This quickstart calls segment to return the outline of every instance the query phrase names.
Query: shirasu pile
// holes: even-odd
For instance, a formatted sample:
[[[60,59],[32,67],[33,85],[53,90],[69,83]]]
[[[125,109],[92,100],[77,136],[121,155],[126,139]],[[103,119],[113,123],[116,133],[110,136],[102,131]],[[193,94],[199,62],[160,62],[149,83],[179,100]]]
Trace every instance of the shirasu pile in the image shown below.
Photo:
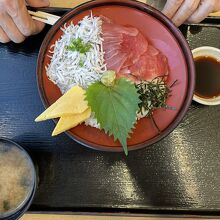
[[[96,17],[91,15],[83,18],[77,25],[71,24],[62,28],[63,34],[59,40],[55,42],[55,44],[51,46],[50,51],[51,60],[50,64],[46,68],[47,74],[50,80],[54,82],[60,89],[63,94],[72,87],[78,85],[85,89],[91,84],[96,81],[100,80],[102,73],[106,71],[106,66],[104,62],[104,54],[102,44],[103,40],[101,36],[102,28],[102,21],[100,17]],[[84,43],[88,43],[92,46],[90,50],[84,54],[80,54],[80,52],[68,50],[66,46],[70,45],[72,40],[81,38]],[[80,64],[83,60],[83,66]]]
[[[102,21],[100,17],[96,17],[92,15],[84,17],[76,26],[72,22],[67,27],[66,23],[61,30],[64,32],[60,39],[56,41],[54,45],[51,46],[49,55],[47,55],[51,57],[51,62],[46,68],[47,75],[50,80],[59,87],[63,94],[67,91],[73,86],[78,85],[85,89],[91,84],[100,79],[103,73],[107,70],[106,65],[104,61],[104,55],[103,48],[102,44],[103,40],[101,36],[102,30]],[[84,54],[80,54],[80,52],[68,50],[66,46],[70,45],[72,40],[81,38],[84,43],[88,43],[91,45],[91,49]],[[90,118],[85,121],[85,124],[93,127],[100,128],[100,127],[97,121],[94,117],[94,112]],[[83,60],[83,66],[81,64]]]

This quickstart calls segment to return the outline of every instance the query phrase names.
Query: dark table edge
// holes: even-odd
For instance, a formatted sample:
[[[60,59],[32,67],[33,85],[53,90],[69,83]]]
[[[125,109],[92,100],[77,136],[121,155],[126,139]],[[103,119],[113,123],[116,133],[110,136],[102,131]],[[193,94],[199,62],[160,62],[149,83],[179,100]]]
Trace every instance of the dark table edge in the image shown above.
[[[58,208],[53,208],[45,206],[39,206],[36,209],[33,205],[28,211],[28,213],[43,214],[53,214],[60,215],[58,214],[67,215],[98,215],[121,216],[127,216],[134,217],[132,216],[142,217],[140,216],[147,217],[151,216],[160,217],[187,217],[212,218],[216,218],[220,219],[220,209],[209,209],[204,207],[202,208],[201,206],[200,210],[196,209],[189,209],[185,208],[183,209],[179,208],[173,209],[169,207],[163,207],[151,209],[148,209],[144,207],[132,207],[128,209],[125,207],[106,207],[100,208],[88,206],[84,207],[76,207],[72,208],[68,207],[60,209]]]

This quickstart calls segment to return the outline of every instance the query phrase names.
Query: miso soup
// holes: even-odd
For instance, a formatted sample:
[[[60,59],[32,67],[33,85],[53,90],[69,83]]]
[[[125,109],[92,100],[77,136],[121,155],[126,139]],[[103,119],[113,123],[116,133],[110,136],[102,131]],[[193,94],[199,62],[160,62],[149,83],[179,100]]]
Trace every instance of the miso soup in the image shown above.
[[[35,183],[35,174],[33,171],[34,167],[26,152],[12,143],[5,141],[0,139],[0,219],[13,213],[18,211],[27,201],[30,197],[31,193],[33,192],[33,188]]]

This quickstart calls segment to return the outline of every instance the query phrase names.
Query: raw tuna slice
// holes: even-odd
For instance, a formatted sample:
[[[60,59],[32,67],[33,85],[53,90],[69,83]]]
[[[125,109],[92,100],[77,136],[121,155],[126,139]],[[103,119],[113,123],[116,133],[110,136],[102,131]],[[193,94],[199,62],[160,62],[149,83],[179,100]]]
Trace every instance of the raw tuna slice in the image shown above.
[[[116,71],[118,77],[125,77],[135,82],[142,80],[151,80],[158,76],[168,75],[169,69],[167,58],[157,49],[153,46],[149,44],[146,38],[135,28],[112,23],[110,20],[105,19],[102,26],[103,38],[103,49],[105,53],[104,58],[107,65],[107,69]]]
[[[130,80],[136,83],[140,83],[142,81],[140,80],[136,77],[130,74],[124,74],[120,72],[118,73],[117,74],[117,78],[125,78]]]
[[[131,65],[137,61],[141,55],[145,53],[148,49],[148,42],[140,32],[139,33],[136,37],[130,36],[124,34],[123,37],[123,41],[121,45],[121,51],[125,52],[128,56],[127,59],[122,68],[124,68]]]
[[[103,43],[103,48],[105,52],[105,56],[104,56],[107,66],[108,69],[111,69],[117,71],[115,72],[119,72],[121,68],[132,65],[147,49],[148,43],[146,39],[143,36],[136,28],[130,27],[126,27],[124,26],[111,23],[105,23],[104,21],[102,28],[104,42]]]
[[[103,34],[104,37],[109,36],[111,36],[117,34],[125,34],[131,36],[137,36],[139,32],[136,28],[132,27],[127,27],[122,25],[111,23],[104,22],[102,26],[102,30]]]
[[[116,55],[113,57],[117,57],[117,59],[113,58],[110,58],[109,60],[111,59],[112,61],[112,62],[108,64],[107,62],[107,69],[116,71],[116,73],[118,73],[122,67],[123,63],[125,62],[127,58],[127,54],[123,53],[121,53]]]
[[[138,61],[133,65],[129,67],[130,73],[131,74],[141,80],[143,80],[150,81],[159,76],[168,75],[168,69],[167,58],[163,55],[161,53],[157,53],[159,54],[153,56],[147,52],[146,53],[142,55]]]
[[[159,54],[160,53],[159,50],[158,50],[154,47],[151,45],[149,45],[147,52],[150,56],[155,56]]]

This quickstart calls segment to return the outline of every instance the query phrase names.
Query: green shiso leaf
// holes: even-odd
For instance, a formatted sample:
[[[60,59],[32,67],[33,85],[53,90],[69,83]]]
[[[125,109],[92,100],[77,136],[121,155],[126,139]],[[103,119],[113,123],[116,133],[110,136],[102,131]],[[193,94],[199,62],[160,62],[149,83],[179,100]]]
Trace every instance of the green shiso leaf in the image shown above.
[[[127,138],[129,138],[129,133],[131,133],[133,128],[136,121],[136,114],[139,109],[138,105],[140,102],[139,95],[135,86],[132,82],[126,79],[120,78],[122,79],[114,79],[114,83],[106,85],[101,82],[97,82],[89,86],[86,92],[86,99],[93,112],[95,113],[95,116],[102,129],[107,133],[114,136],[114,141],[119,140],[123,147],[125,154],[128,155],[127,142]]]

